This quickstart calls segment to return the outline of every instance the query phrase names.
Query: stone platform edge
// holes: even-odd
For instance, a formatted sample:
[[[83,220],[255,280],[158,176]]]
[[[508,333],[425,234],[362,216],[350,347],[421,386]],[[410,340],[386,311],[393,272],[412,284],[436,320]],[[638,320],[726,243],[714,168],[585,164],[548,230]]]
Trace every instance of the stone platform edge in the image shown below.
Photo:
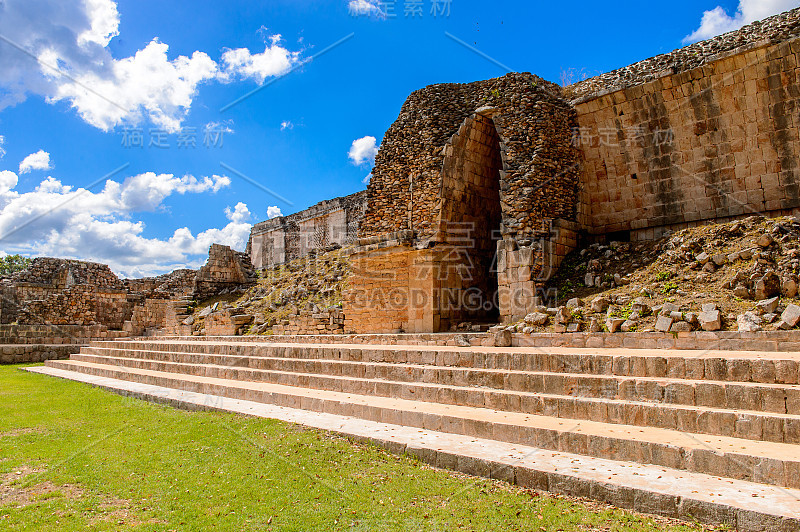
[[[643,349],[698,350],[730,350],[784,352],[800,351],[800,329],[787,331],[771,331],[749,332],[723,331],[713,332],[701,331],[674,333],[644,332],[614,333],[601,332],[595,333],[535,333],[531,334],[513,333],[512,338],[512,347],[558,347],[581,348],[620,348]]]
[[[590,333],[586,332],[570,333],[512,333],[511,347],[621,348],[641,349],[700,350],[790,352],[800,352],[800,330],[749,332],[723,331],[713,332],[699,331],[675,333],[645,332]],[[495,347],[494,335],[485,333],[445,333],[331,334],[216,336],[158,336],[127,338],[121,340],[180,341],[199,341],[286,342],[302,344],[316,343],[379,345],[460,346],[456,339],[459,335],[473,346]]]

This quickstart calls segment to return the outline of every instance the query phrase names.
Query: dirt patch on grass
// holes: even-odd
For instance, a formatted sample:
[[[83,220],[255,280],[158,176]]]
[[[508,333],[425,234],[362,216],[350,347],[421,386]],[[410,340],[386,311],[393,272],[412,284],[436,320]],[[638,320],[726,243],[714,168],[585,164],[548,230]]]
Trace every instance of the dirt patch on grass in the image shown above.
[[[45,471],[31,468],[27,466],[23,466],[0,476],[0,506],[10,506],[18,508],[22,508],[38,501],[56,497],[65,497],[73,499],[79,498],[83,493],[82,489],[74,485],[68,485],[58,486],[49,481],[36,482],[36,477]]]
[[[29,427],[25,428],[13,429],[9,431],[4,432],[0,432],[0,439],[6,438],[17,437],[25,435],[36,434],[46,434],[46,429],[39,427]]]

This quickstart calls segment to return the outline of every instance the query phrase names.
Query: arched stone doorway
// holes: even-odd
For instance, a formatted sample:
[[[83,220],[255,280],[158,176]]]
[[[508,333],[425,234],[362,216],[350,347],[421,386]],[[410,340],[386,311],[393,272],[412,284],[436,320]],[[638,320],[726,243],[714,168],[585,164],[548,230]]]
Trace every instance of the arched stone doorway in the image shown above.
[[[499,314],[497,303],[498,280],[495,258],[502,217],[500,198],[500,178],[503,165],[500,140],[494,121],[488,116],[476,113],[465,119],[458,131],[446,146],[441,175],[440,207],[434,239],[439,245],[444,244],[446,250],[439,268],[441,328],[445,329],[460,321],[485,322],[497,321]]]

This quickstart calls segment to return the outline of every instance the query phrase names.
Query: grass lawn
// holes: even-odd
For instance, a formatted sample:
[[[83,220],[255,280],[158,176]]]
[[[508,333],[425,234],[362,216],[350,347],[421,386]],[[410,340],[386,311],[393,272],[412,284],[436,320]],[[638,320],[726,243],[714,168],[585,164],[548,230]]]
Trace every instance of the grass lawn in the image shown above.
[[[377,448],[276,421],[209,412],[192,413],[122,397],[83,384],[22,372],[18,366],[0,366],[0,530],[159,530],[194,531],[217,530],[400,530],[582,531],[593,530],[626,531],[696,530],[701,528],[678,526],[599,505],[548,496],[498,483],[433,469],[413,459],[391,455]]]

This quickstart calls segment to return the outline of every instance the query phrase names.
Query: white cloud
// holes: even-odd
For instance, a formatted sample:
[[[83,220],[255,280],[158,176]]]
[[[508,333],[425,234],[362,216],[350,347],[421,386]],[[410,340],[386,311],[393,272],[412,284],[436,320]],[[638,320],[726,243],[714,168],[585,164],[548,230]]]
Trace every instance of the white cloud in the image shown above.
[[[101,191],[94,192],[65,185],[53,177],[46,178],[31,192],[22,193],[15,190],[18,177],[12,172],[4,171],[0,173],[0,242],[5,252],[21,252],[29,254],[76,258],[107,263],[119,274],[130,276],[163,273],[179,267],[196,267],[204,261],[209,245],[219,243],[243,249],[249,233],[251,215],[244,202],[224,211],[229,221],[224,227],[207,229],[195,235],[186,227],[177,229],[168,239],[148,238],[142,235],[146,227],[143,222],[131,219],[134,213],[164,209],[163,200],[174,194],[193,194],[215,192],[230,185],[230,179],[225,176],[196,178],[192,176],[177,177],[171,174],[157,174],[150,172],[130,177],[120,182],[108,180]]]
[[[14,172],[10,171],[0,171],[0,194],[4,194],[17,186],[18,182],[18,176]]]
[[[6,150],[4,149],[5,141],[5,137],[1,135],[0,136],[0,158],[3,158],[6,154]]]
[[[374,159],[378,152],[378,147],[376,143],[376,138],[372,136],[366,136],[353,141],[353,142],[348,153],[348,158],[356,165],[360,165],[369,162],[370,164],[374,164]]]
[[[287,120],[286,121],[282,121],[280,127],[281,131],[288,129],[290,130],[294,128],[294,124],[291,121]]]
[[[269,206],[267,209],[267,213],[268,219],[272,219],[278,217],[283,216],[283,215],[280,208],[276,206]]]
[[[222,55],[221,61],[224,65],[224,70],[220,76],[225,79],[238,77],[255,79],[260,85],[268,77],[278,76],[285,73],[299,61],[301,52],[291,52],[281,45],[281,35],[274,35],[270,37],[270,42],[266,44],[264,52],[253,54],[246,48],[230,49],[225,51]]]
[[[239,201],[232,211],[229,206],[225,210],[226,218],[233,222],[238,224],[246,222],[251,219],[251,214],[246,204]]]
[[[736,13],[732,16],[728,15],[723,7],[718,6],[712,10],[704,12],[699,28],[691,34],[684,38],[684,43],[695,42],[713,37],[727,32],[736,30],[753,22],[800,6],[800,0],[740,0]]]
[[[386,13],[382,8],[382,4],[380,0],[350,0],[348,3],[348,11],[351,16],[372,16],[379,19],[386,19]]]
[[[50,103],[66,101],[85,122],[105,131],[121,124],[135,125],[146,120],[171,132],[177,131],[190,109],[200,85],[212,81],[230,82],[235,79],[253,78],[261,82],[267,77],[280,74],[300,60],[300,52],[292,52],[280,45],[280,35],[270,37],[263,53],[252,54],[245,48],[226,51],[220,64],[200,50],[188,56],[169,57],[169,46],[155,38],[130,57],[114,59],[107,45],[119,32],[120,19],[116,3],[111,0],[89,0],[65,2],[61,0],[5,0],[0,3],[0,34],[31,53],[39,62],[5,42],[0,43],[0,110],[25,100],[30,93],[42,96]]]
[[[52,169],[50,158],[50,154],[41,149],[35,153],[29,155],[23,159],[19,166],[19,173],[22,174],[27,173],[33,170],[47,170]]]
[[[118,35],[118,28],[120,20],[116,4],[110,0],[85,0],[86,7],[90,22],[90,28],[86,30],[78,36],[78,44],[81,45],[88,43],[96,43],[102,46],[107,46],[113,37]]]
[[[368,185],[370,182],[372,177],[372,173],[369,173],[367,176],[366,175],[362,181],[362,182],[364,185]]]

